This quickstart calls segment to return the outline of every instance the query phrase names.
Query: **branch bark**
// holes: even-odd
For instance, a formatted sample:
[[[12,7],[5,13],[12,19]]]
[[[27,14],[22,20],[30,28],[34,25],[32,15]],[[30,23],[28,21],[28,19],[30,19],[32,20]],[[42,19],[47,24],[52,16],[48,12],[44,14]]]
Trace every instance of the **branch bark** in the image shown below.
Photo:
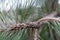
[[[34,40],[38,40],[38,36],[39,34],[38,29],[35,29],[34,38]]]
[[[24,23],[18,23],[15,25],[14,26],[11,30],[17,29],[18,27],[18,29],[21,28],[38,28],[43,24],[51,20],[58,21],[60,22],[60,18],[58,17],[59,18],[55,17],[57,14],[57,12],[54,12],[50,14],[34,22]]]

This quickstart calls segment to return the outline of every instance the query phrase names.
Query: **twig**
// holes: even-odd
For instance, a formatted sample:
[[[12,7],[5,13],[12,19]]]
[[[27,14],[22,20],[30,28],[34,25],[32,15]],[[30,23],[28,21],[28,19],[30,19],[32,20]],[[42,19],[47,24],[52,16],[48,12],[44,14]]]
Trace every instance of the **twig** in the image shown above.
[[[38,21],[26,23],[18,23],[14,26],[16,27],[11,28],[14,30],[16,28],[38,28],[43,24],[49,21],[50,20],[59,21],[60,23],[60,18],[58,17],[59,18],[54,17],[57,15],[57,12],[53,12],[53,13],[46,16],[38,20]]]
[[[34,38],[34,40],[38,40],[38,36],[39,34],[38,29],[35,29]]]

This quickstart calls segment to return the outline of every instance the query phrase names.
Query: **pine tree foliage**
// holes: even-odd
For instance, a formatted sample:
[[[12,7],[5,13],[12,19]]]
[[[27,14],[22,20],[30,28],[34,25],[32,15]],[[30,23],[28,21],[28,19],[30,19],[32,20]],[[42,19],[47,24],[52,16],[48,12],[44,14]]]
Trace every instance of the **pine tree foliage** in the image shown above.
[[[35,31],[36,31],[33,27],[31,31],[33,33],[30,33],[30,28],[16,28],[12,30],[9,30],[15,27],[17,23],[24,23],[33,22],[38,20],[53,12],[56,11],[56,12],[59,11],[58,7],[59,9],[58,4],[58,0],[33,0],[29,1],[27,0],[27,3],[26,1],[25,6],[24,4],[22,8],[22,6],[19,2],[19,0],[16,1],[18,1],[16,9],[14,10],[11,9],[7,12],[4,10],[0,12],[0,40],[35,40],[34,37]],[[38,29],[38,35],[37,40],[60,40],[60,22],[53,20],[49,20],[49,21],[38,27],[41,27],[39,28]],[[31,35],[32,35],[34,36],[30,38]],[[28,3],[28,7],[27,5]]]

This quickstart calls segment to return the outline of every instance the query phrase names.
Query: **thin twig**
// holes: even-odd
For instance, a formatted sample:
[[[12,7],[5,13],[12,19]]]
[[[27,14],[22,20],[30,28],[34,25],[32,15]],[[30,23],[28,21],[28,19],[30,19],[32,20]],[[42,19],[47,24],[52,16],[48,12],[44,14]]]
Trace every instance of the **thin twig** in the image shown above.
[[[38,36],[39,34],[38,29],[35,29],[34,38],[34,40],[38,40]]]

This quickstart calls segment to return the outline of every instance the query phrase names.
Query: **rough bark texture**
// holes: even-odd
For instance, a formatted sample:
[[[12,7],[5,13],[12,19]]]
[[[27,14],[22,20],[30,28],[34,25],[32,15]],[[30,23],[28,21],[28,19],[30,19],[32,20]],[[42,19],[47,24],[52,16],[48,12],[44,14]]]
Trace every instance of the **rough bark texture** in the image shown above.
[[[54,17],[57,16],[57,12],[53,12],[53,13],[46,16],[34,22],[24,23],[17,23],[16,25],[12,25],[15,27],[10,27],[9,31],[10,30],[12,30],[22,28],[38,28],[43,24],[51,20],[59,21],[60,23],[60,17]]]

